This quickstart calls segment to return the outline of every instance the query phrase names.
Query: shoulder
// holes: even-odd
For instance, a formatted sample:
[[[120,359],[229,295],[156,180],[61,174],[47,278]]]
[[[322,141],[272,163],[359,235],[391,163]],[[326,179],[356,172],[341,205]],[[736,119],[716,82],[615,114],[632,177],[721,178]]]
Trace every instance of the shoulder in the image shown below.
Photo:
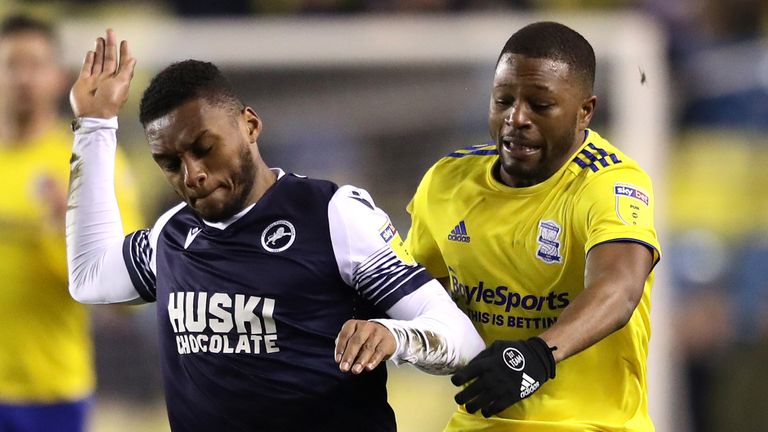
[[[652,182],[649,175],[641,168],[637,162],[591,130],[594,135],[573,160],[576,176],[582,181],[577,189],[578,201],[587,207],[599,201],[611,202],[628,198],[639,200],[647,206],[652,204],[653,198]]]
[[[422,179],[422,186],[436,188],[442,191],[454,188],[463,181],[471,179],[478,175],[484,176],[489,167],[498,160],[498,151],[495,143],[489,142],[457,149],[444,156],[431,166]]]
[[[397,231],[392,225],[386,212],[377,206],[372,197],[365,189],[350,185],[344,185],[334,194],[328,205],[328,215],[332,233],[340,230],[342,226],[346,236],[351,236],[352,241],[362,242],[371,236],[375,237],[379,236],[388,242]]]
[[[338,212],[348,219],[354,219],[355,215],[368,214],[377,210],[377,207],[371,195],[367,190],[351,185],[343,185],[336,190],[329,202],[329,210]]]
[[[330,199],[339,188],[334,182],[327,180],[310,178],[305,176],[293,173],[287,173],[278,180],[283,185],[285,190],[290,193],[302,196],[315,196]]]
[[[474,145],[455,150],[441,158],[434,166],[436,169],[455,168],[471,169],[478,166],[483,166],[490,161],[495,161],[498,156],[497,144],[493,142],[487,142],[480,144]]]
[[[649,177],[636,161],[602,137],[595,131],[589,130],[587,142],[571,161],[573,172],[585,179],[585,186],[591,183],[609,181],[624,178],[628,180],[636,180],[650,183]]]

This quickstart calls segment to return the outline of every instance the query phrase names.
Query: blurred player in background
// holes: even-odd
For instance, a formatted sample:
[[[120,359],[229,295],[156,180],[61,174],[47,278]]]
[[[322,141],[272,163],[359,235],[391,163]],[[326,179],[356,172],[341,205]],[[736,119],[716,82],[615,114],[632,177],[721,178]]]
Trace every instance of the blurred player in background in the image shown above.
[[[591,45],[581,35],[560,23],[542,22],[524,27],[509,38],[497,62],[490,99],[489,126],[493,142],[461,149],[438,161],[425,175],[408,209],[413,221],[406,243],[414,258],[445,283],[457,303],[464,309],[489,347],[453,376],[454,385],[467,385],[455,397],[460,406],[446,428],[451,431],[579,431],[590,430],[653,431],[647,408],[646,373],[652,269],[659,259],[660,250],[653,224],[653,198],[651,181],[638,164],[588,127],[596,106],[594,93],[595,57]]]
[[[411,259],[389,219],[365,190],[312,179],[268,167],[259,155],[257,141],[263,125],[259,117],[239,99],[218,68],[211,63],[189,60],[171,65],[155,76],[141,99],[140,116],[153,158],[183,202],[160,217],[154,227],[124,235],[111,187],[118,112],[125,102],[135,63],[124,40],[118,54],[114,33],[109,31],[86,56],[81,73],[69,96],[77,119],[69,200],[67,240],[71,295],[88,303],[157,302],[164,388],[171,427],[177,431],[395,431],[395,417],[387,402],[385,358],[411,363],[432,373],[452,373],[485,347],[480,337],[438,282]]]
[[[4,190],[0,205],[0,350],[0,431],[28,432],[59,431],[64,432],[84,430],[89,399],[94,389],[94,375],[88,311],[86,307],[72,300],[68,293],[64,233],[71,138],[68,124],[60,119],[57,109],[66,86],[66,75],[59,63],[58,43],[54,30],[48,23],[24,16],[10,16],[0,24],[0,170],[3,174]],[[120,157],[117,182],[125,227],[135,227],[140,223],[130,180]]]

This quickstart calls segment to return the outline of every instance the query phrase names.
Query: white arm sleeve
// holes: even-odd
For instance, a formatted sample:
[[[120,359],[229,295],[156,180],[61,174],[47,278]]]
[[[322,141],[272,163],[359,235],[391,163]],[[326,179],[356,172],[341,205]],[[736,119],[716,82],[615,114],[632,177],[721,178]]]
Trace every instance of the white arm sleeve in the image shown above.
[[[134,288],[125,265],[123,255],[123,245],[124,235],[114,187],[114,172],[116,145],[117,117],[110,119],[86,118],[81,120],[81,127],[75,133],[72,157],[70,163],[70,183],[66,221],[66,236],[69,288],[71,296],[78,302],[96,304],[130,302],[138,300],[140,295]]]
[[[372,198],[365,190],[349,186],[341,186],[329,203],[329,224],[334,252],[340,273],[345,282],[356,289],[361,296],[376,305],[392,319],[374,319],[391,331],[397,342],[397,350],[391,359],[397,364],[408,362],[429,373],[440,374],[451,373],[465,364],[486,346],[468,319],[456,306],[440,284],[429,275],[424,268],[416,263],[405,248],[397,231],[384,211],[375,206]]]
[[[391,359],[395,364],[409,363],[426,372],[434,374],[449,374],[464,366],[481,351],[485,348],[485,344],[468,318],[454,303],[441,284],[433,279],[392,306],[386,313],[394,319],[376,319],[372,320],[385,326],[392,332],[397,342],[397,349]]]

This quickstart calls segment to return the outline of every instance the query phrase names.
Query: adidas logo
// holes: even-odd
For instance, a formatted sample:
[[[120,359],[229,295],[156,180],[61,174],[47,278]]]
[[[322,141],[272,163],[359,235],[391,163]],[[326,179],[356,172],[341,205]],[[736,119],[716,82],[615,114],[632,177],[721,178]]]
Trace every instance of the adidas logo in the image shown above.
[[[470,237],[467,232],[466,226],[464,221],[462,219],[453,229],[448,236],[448,240],[453,241],[469,243],[470,241]]]
[[[539,382],[535,380],[524,372],[523,371],[520,392],[520,398],[524,398],[528,396],[539,388],[540,384]]]

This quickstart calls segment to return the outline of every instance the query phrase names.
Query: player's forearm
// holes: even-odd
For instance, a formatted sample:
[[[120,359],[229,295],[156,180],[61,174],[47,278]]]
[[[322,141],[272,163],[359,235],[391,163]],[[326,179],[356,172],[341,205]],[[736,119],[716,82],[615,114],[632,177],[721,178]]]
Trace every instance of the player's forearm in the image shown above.
[[[618,289],[607,282],[605,286],[592,288],[581,293],[562,313],[559,317],[557,323],[544,332],[540,336],[551,348],[557,347],[553,354],[557,363],[588,348],[624,326],[629,320],[638,303],[635,298],[626,294],[626,290]]]
[[[392,332],[397,342],[397,350],[391,359],[396,363],[411,363],[420,369],[433,374],[450,374],[467,363],[485,348],[485,344],[467,317],[455,305],[439,283],[433,280],[420,288],[394,305],[387,312],[392,319],[373,320],[386,326]]]
[[[70,186],[66,218],[66,236],[68,273],[70,294],[77,300],[84,303],[109,303],[130,301],[139,296],[133,288],[122,260],[122,242],[124,235],[114,187],[114,165],[116,146],[117,119],[83,119],[81,126],[75,134],[70,170]]]

